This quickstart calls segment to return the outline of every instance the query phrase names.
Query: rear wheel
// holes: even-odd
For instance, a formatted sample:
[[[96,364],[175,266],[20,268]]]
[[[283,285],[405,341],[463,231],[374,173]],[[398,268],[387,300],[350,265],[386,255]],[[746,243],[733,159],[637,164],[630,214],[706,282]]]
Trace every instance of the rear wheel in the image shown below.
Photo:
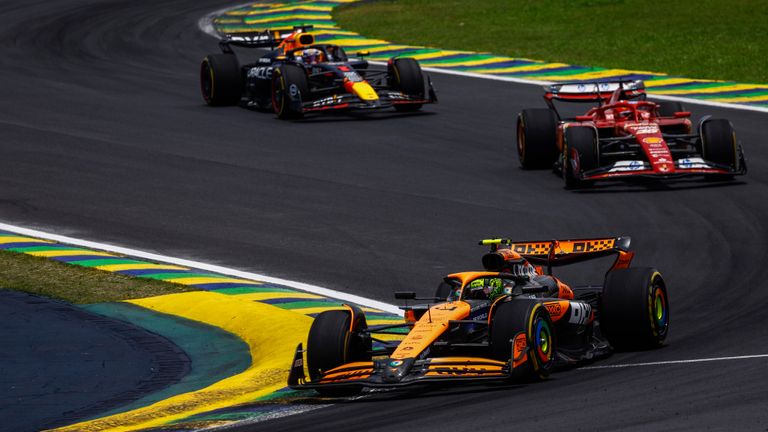
[[[213,106],[223,106],[237,104],[241,97],[243,85],[241,72],[239,63],[236,56],[231,54],[212,54],[205,57],[201,63],[200,72],[200,80],[202,96],[208,105]]]
[[[417,61],[412,58],[396,58],[388,68],[388,83],[394,88],[409,96],[416,97],[420,99],[425,99],[425,89],[424,80],[421,68]],[[419,110],[423,104],[396,104],[395,109],[402,112],[410,112]]]
[[[607,275],[601,299],[600,328],[612,346],[620,350],[642,350],[660,347],[667,337],[670,319],[668,297],[665,283],[660,273],[652,268],[630,268],[610,271]]]
[[[551,168],[557,157],[556,137],[557,125],[557,117],[551,109],[525,109],[518,115],[517,126],[517,150],[520,164],[524,169]]]
[[[593,182],[582,180],[579,174],[599,167],[597,144],[597,139],[594,128],[584,127],[567,127],[565,133],[563,175],[567,188],[577,188],[590,186]]]
[[[275,112],[280,119],[294,119],[303,117],[303,110],[293,101],[306,101],[309,95],[309,88],[307,76],[303,68],[292,64],[284,64],[274,70],[272,80],[272,104]]]
[[[350,362],[363,361],[371,361],[371,338],[360,333],[367,328],[365,319],[360,320],[356,328],[350,331],[351,313],[345,310],[333,310],[320,313],[315,319],[310,329],[307,345],[307,366],[310,377],[313,381],[320,379],[325,372],[334,368]],[[347,396],[359,393],[361,388],[356,386],[317,389],[322,395],[331,396]]]
[[[727,119],[711,119],[704,122],[701,127],[701,139],[702,155],[705,160],[711,162],[721,165],[727,166],[734,170],[739,168],[739,159],[735,133],[731,124]]]
[[[513,379],[517,381],[532,381],[544,379],[550,374],[554,366],[556,355],[556,338],[550,316],[545,307],[539,301],[518,299],[503,303],[496,307],[492,320],[490,335],[491,356],[500,361],[508,361],[512,360],[513,364],[525,359],[526,360],[513,369]],[[523,352],[517,360],[514,356],[514,337],[521,332],[526,336],[527,352]]]

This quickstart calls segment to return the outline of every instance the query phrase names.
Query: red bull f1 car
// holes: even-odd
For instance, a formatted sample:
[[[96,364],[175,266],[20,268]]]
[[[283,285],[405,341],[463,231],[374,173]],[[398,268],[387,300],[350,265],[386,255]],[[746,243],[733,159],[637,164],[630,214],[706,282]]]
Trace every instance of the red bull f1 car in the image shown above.
[[[747,168],[742,147],[737,141],[732,125],[728,120],[705,117],[694,127],[690,119],[691,113],[684,110],[679,102],[653,102],[647,100],[643,81],[634,81],[565,83],[548,86],[544,98],[549,108],[523,110],[517,118],[517,151],[521,166],[526,169],[551,167],[564,178],[567,187],[590,186],[594,181],[644,176],[655,177],[707,176],[720,179],[746,174]],[[584,114],[569,118],[563,117],[554,102],[577,102],[590,103],[595,106]]]
[[[219,42],[222,54],[210,54],[203,59],[200,70],[200,79],[203,98],[208,105],[218,106],[239,104],[256,109],[272,109],[280,119],[300,118],[308,113],[347,110],[376,110],[390,108],[405,112],[417,111],[425,104],[438,102],[431,80],[423,75],[420,65],[414,59],[397,57],[389,59],[386,70],[369,69],[369,64],[364,58],[365,52],[358,53],[359,58],[351,59],[339,45],[316,43],[311,26],[301,26],[285,30],[266,30],[262,32],[228,34]],[[242,63],[232,47],[270,49],[253,62]]]
[[[313,389],[326,396],[344,396],[357,394],[364,388],[397,388],[416,384],[486,381],[526,382],[546,378],[555,368],[575,365],[609,355],[614,349],[639,350],[659,347],[665,342],[669,328],[669,307],[666,284],[660,273],[652,268],[629,268],[634,253],[629,250],[630,237],[516,242],[506,239],[483,240],[492,249],[481,259],[485,270],[450,274],[442,282],[428,304],[406,304],[418,299],[414,292],[398,292],[395,297],[406,301],[403,324],[368,326],[364,311],[352,305],[318,314],[310,329],[306,351],[298,344],[287,383],[293,389]],[[607,256],[616,256],[601,285],[572,287],[552,275],[552,268]],[[384,337],[404,334],[402,341]]]

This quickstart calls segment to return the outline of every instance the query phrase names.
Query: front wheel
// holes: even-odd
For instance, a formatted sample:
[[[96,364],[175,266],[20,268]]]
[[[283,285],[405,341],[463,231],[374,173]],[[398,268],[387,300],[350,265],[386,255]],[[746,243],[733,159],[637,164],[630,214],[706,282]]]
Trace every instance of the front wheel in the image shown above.
[[[710,119],[703,122],[700,128],[702,155],[705,160],[737,170],[739,166],[740,159],[734,130],[730,122],[725,119]]]
[[[576,126],[566,128],[565,135],[563,162],[563,175],[567,188],[579,188],[591,186],[592,182],[581,179],[581,173],[582,173],[599,167],[597,143],[597,137],[594,129],[590,127],[582,127]]]
[[[371,338],[362,333],[368,327],[364,317],[356,322],[356,327],[350,332],[351,316],[350,311],[342,310],[332,310],[320,313],[315,319],[310,328],[307,345],[307,366],[310,377],[313,381],[319,380],[325,372],[347,363],[371,360]],[[347,396],[359,393],[361,388],[356,386],[348,387],[318,388],[318,392],[326,396]]]
[[[309,97],[309,87],[307,75],[303,68],[299,66],[291,64],[284,64],[273,71],[272,84],[272,106],[279,119],[297,119],[303,117],[303,113],[302,102],[307,101]]]
[[[525,109],[518,115],[517,124],[517,150],[520,166],[525,169],[548,168],[552,167],[557,157],[556,135],[557,129],[557,116],[551,109]]]
[[[425,99],[425,88],[423,74],[419,64],[414,58],[394,58],[388,66],[388,82],[390,86],[400,91],[405,95],[421,99]],[[422,106],[422,104],[396,104],[395,109],[402,112],[409,112],[418,111]]]
[[[525,382],[540,380],[549,376],[554,366],[556,357],[556,337],[550,315],[542,303],[532,300],[517,299],[500,304],[493,314],[490,332],[490,340],[491,354],[494,359],[501,361],[511,361],[513,365],[513,380]],[[516,355],[515,338],[518,334],[525,339],[525,348]]]
[[[641,350],[660,347],[664,342],[668,334],[670,318],[669,307],[666,285],[660,273],[654,268],[629,268],[613,270],[607,274],[601,298],[600,327],[611,345],[620,350]]]

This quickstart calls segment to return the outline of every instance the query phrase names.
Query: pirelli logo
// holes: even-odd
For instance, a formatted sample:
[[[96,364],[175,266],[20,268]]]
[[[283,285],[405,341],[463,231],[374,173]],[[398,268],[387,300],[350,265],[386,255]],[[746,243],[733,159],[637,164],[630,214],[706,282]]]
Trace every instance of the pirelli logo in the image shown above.
[[[616,241],[613,237],[609,239],[581,240],[577,241],[560,241],[555,243],[555,255],[560,255],[578,253],[586,253],[597,252],[614,249]],[[548,255],[552,244],[551,242],[531,242],[529,243],[513,243],[511,246],[513,251],[523,255],[544,256]]]

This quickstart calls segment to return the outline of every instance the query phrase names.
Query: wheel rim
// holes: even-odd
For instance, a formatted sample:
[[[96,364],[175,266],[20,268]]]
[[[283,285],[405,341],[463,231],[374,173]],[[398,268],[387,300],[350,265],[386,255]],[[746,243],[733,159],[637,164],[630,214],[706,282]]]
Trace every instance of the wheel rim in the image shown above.
[[[552,332],[549,323],[543,318],[539,317],[535,322],[533,340],[535,344],[535,351],[541,366],[546,367],[551,361],[553,357],[553,349]]]
[[[665,334],[668,326],[668,313],[666,297],[663,288],[659,285],[654,286],[653,303],[653,319],[657,333],[661,336]]]
[[[274,110],[278,115],[281,115],[283,111],[283,106],[285,97],[284,96],[285,87],[283,78],[281,74],[280,74],[275,77],[274,84],[275,88],[273,89],[272,96],[272,102]]]

